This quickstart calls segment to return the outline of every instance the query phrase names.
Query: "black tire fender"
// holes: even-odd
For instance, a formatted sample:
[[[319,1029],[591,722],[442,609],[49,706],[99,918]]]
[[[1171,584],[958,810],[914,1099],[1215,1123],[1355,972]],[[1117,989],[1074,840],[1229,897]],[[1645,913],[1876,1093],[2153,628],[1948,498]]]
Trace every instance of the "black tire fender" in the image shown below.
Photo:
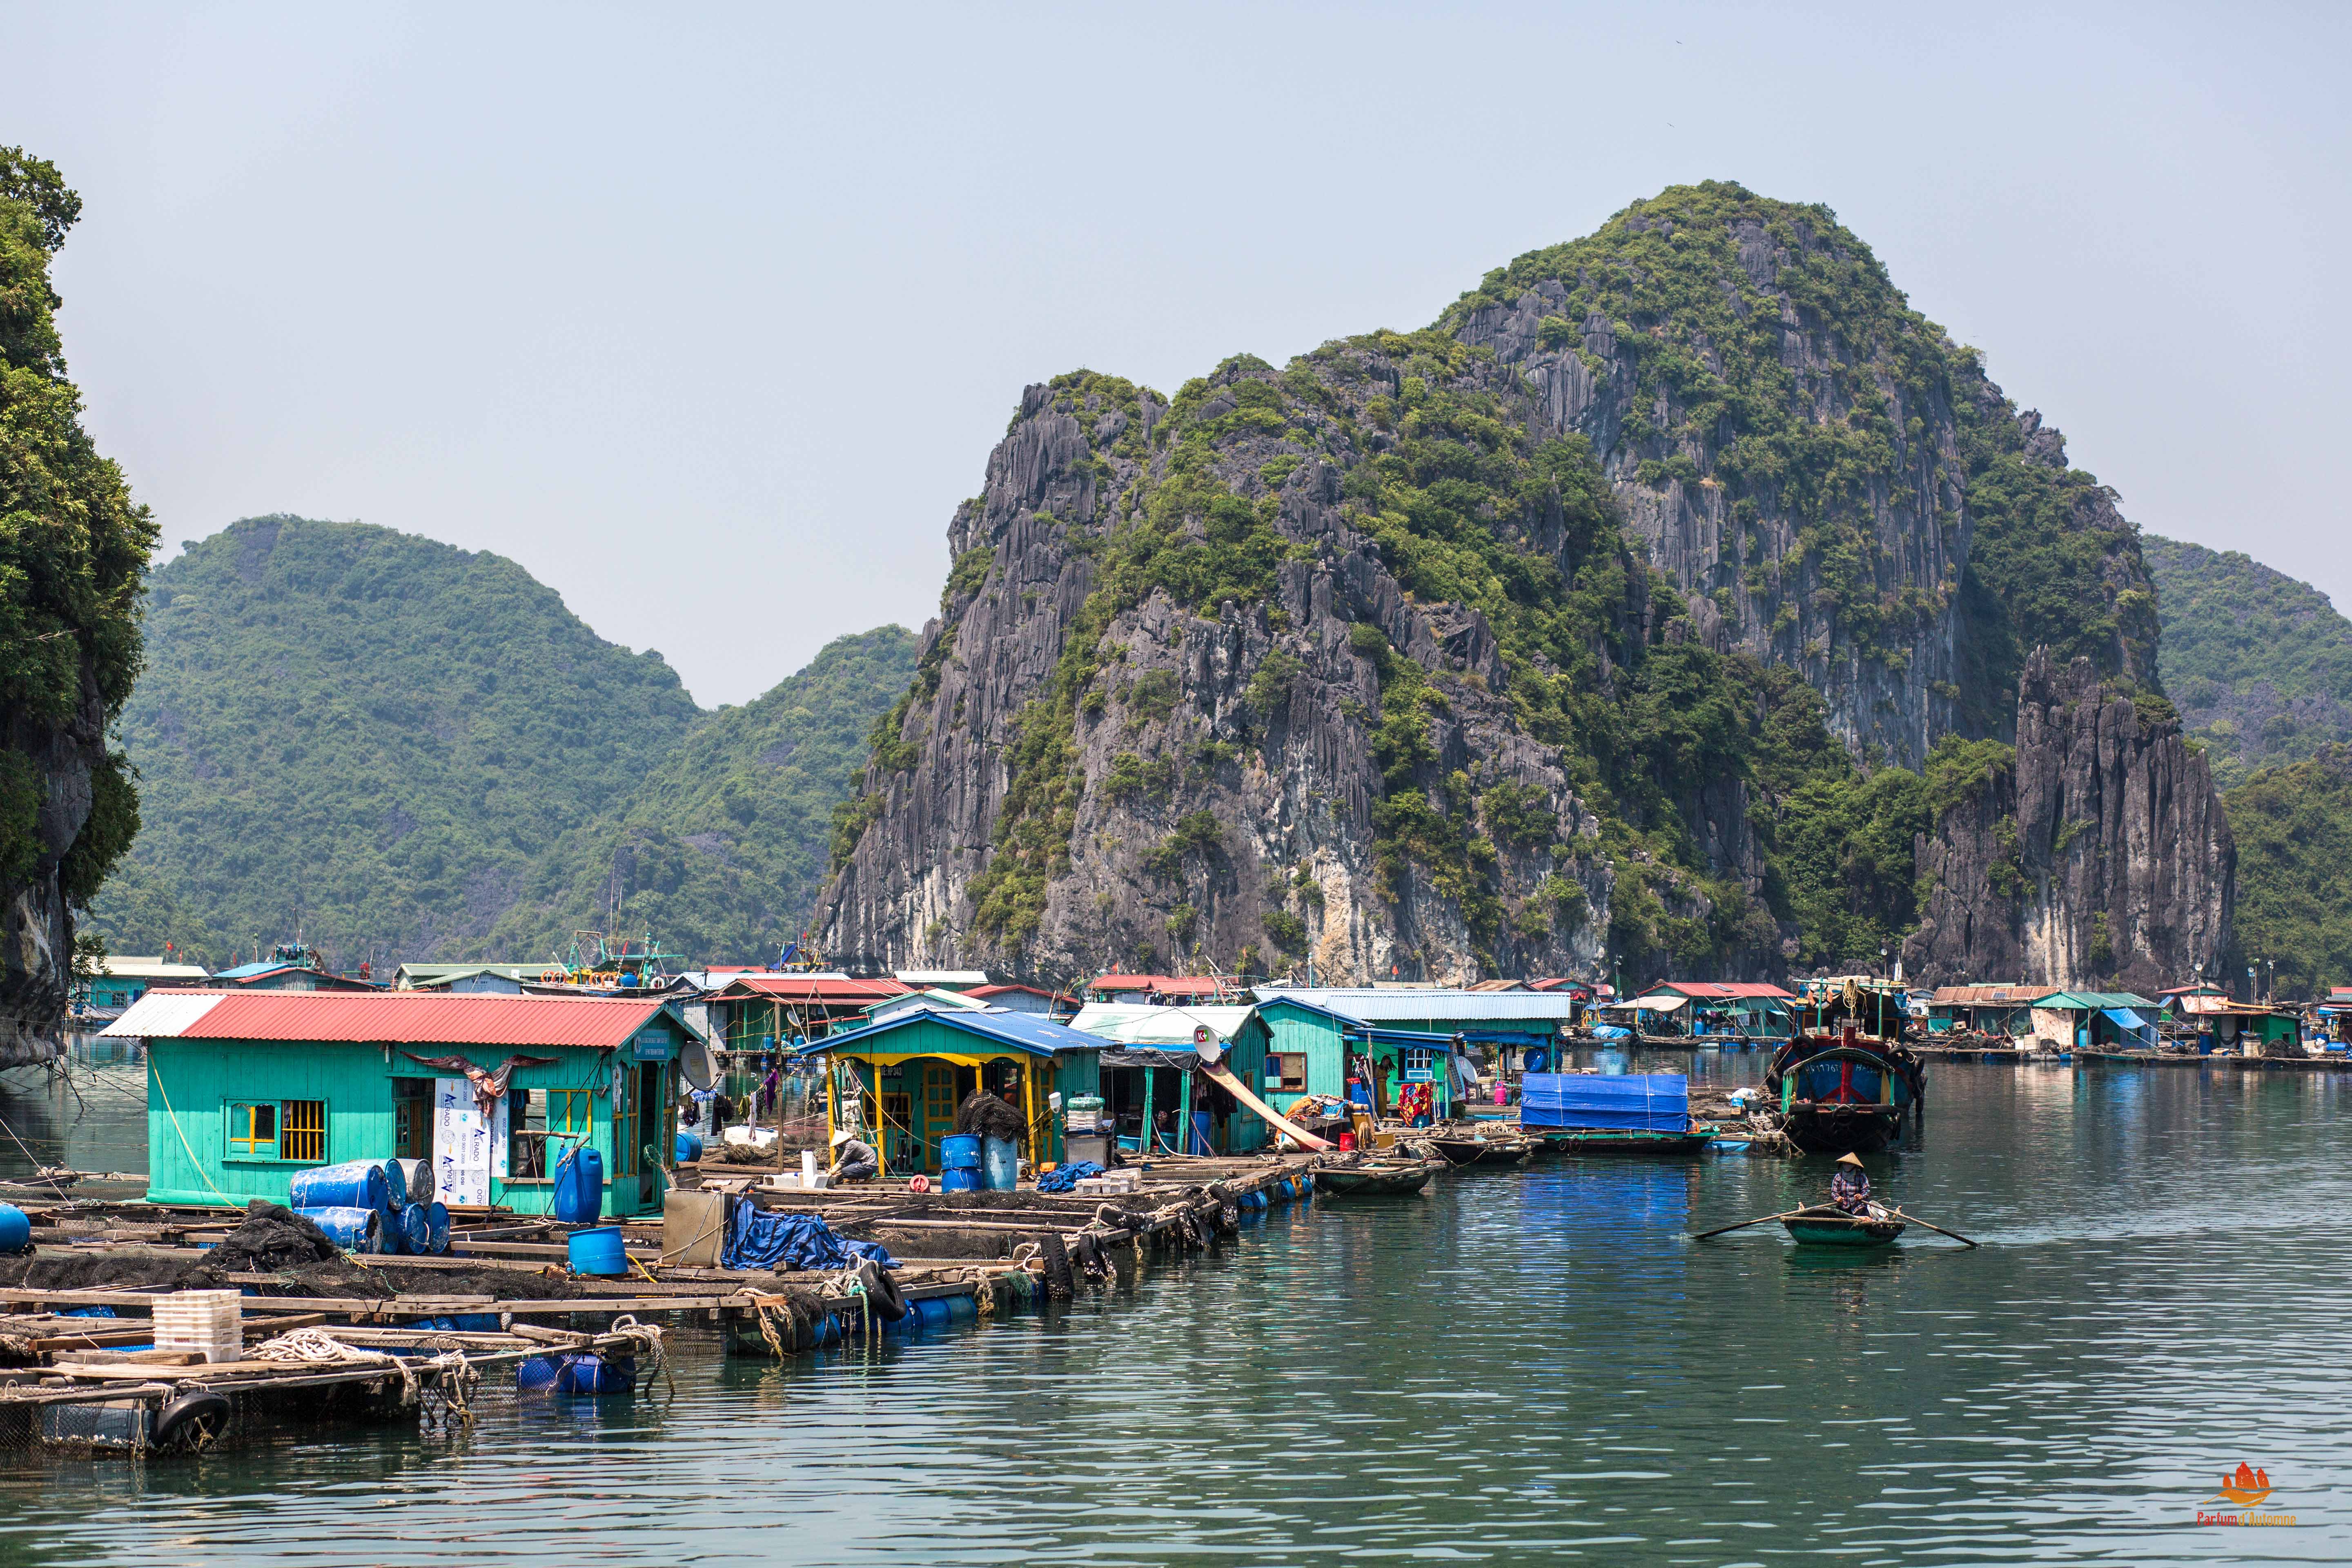
[[[904,1318],[909,1310],[898,1282],[890,1271],[868,1259],[860,1265],[858,1274],[866,1287],[866,1299],[875,1311],[883,1321],[895,1322]]]
[[[231,1411],[230,1402],[223,1394],[200,1391],[183,1394],[164,1404],[157,1418],[152,1441],[154,1448],[194,1447],[218,1437],[226,1426]]]

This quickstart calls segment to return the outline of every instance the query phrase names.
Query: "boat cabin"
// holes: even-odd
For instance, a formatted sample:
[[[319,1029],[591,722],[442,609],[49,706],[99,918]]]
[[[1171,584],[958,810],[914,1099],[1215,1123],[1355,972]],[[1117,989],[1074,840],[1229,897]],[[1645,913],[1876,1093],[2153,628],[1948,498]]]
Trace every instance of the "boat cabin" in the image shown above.
[[[605,1215],[658,1214],[675,1142],[677,1090],[682,1060],[701,1046],[671,1005],[661,1002],[398,992],[225,994],[221,992],[151,992],[104,1034],[144,1041],[147,1055],[150,1198],[153,1203],[240,1205],[256,1197],[286,1203],[295,1173],[308,1167],[396,1157],[430,1161],[442,1201],[537,1214],[552,1210],[554,1165],[567,1149],[583,1142],[600,1152],[606,1177]]]

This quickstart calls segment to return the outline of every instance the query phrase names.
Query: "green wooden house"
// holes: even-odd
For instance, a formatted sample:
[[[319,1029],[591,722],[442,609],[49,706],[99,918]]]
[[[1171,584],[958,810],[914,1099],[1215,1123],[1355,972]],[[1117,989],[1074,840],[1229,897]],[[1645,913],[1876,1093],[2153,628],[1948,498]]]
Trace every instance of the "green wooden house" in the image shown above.
[[[543,1214],[552,1208],[552,1169],[566,1150],[583,1142],[600,1152],[606,1176],[606,1215],[659,1213],[674,1143],[680,1060],[704,1048],[674,1008],[664,1001],[404,992],[342,993],[152,992],[105,1033],[146,1043],[151,1202],[241,1205],[254,1197],[287,1202],[293,1175],[308,1167],[397,1156],[429,1161],[441,1201]]]
[[[1095,1093],[1095,1060],[1105,1042],[1033,1014],[988,1006],[931,1005],[895,1014],[876,1023],[808,1042],[802,1054],[824,1059],[826,1066],[828,1133],[846,1128],[876,1143],[887,1175],[940,1173],[940,1142],[953,1133],[957,1109],[976,1088],[1007,1092],[1028,1126],[1022,1154],[1034,1166],[1061,1160],[1063,1120],[1049,1110],[1049,1093]]]
[[[1374,1110],[1385,1116],[1397,1105],[1401,1090],[1409,1083],[1429,1083],[1439,1120],[1450,1115],[1454,1100],[1454,1082],[1446,1062],[1455,1047],[1455,1036],[1429,1029],[1402,1028],[1371,1023],[1305,998],[1275,993],[1259,1002],[1255,1014],[1265,1033],[1263,1076],[1265,1099],[1278,1110],[1286,1112],[1307,1094],[1347,1097],[1349,1058],[1370,1062]]]

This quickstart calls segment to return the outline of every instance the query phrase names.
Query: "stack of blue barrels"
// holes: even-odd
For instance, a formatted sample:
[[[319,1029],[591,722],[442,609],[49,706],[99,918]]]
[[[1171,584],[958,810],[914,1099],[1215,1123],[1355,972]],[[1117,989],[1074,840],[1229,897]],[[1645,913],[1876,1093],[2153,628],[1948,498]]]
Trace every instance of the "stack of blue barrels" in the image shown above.
[[[982,1188],[982,1139],[973,1135],[949,1135],[941,1141],[941,1191],[946,1192],[975,1191]]]
[[[290,1207],[320,1226],[341,1247],[360,1253],[432,1255],[446,1252],[450,1241],[448,1209],[432,1196],[432,1166],[420,1159],[352,1162],[299,1172],[290,1183]]]

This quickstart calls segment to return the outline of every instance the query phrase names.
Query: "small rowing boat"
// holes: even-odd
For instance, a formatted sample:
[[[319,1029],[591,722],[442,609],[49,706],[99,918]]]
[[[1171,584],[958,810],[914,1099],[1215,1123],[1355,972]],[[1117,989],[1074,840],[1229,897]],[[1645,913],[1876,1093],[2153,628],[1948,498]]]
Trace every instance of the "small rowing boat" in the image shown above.
[[[1868,1215],[1854,1215],[1830,1205],[1811,1206],[1781,1218],[1787,1232],[1799,1245],[1862,1247],[1883,1246],[1893,1242],[1905,1232],[1906,1223],[1874,1204]]]
[[[1535,1147],[1535,1141],[1523,1137],[1482,1135],[1465,1137],[1423,1136],[1411,1140],[1416,1147],[1425,1149],[1450,1165],[1460,1166],[1488,1165],[1516,1165],[1525,1163]]]
[[[1318,1191],[1329,1195],[1406,1195],[1418,1193],[1427,1186],[1438,1168],[1434,1163],[1417,1162],[1410,1163],[1318,1167],[1313,1172]]]

